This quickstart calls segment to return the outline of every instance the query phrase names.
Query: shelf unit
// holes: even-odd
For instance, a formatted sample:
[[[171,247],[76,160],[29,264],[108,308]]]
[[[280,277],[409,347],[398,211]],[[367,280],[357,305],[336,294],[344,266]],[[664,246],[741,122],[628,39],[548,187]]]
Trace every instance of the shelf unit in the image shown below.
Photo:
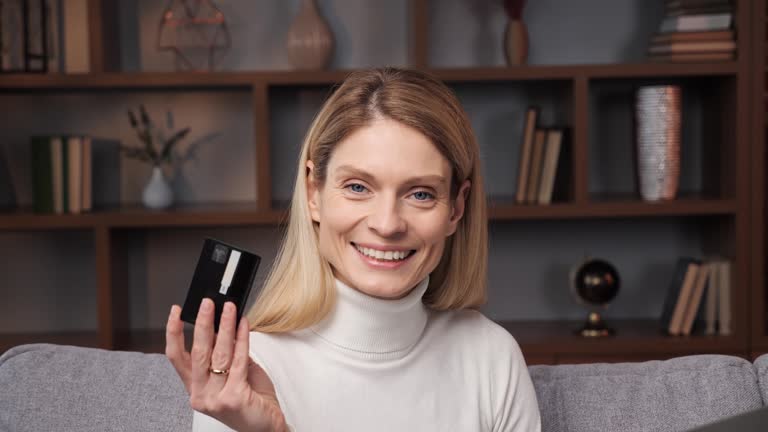
[[[752,22],[753,34],[752,68],[754,72],[752,86],[754,90],[751,101],[752,111],[752,151],[751,182],[754,188],[752,196],[752,235],[754,239],[751,252],[752,280],[752,310],[751,335],[753,358],[768,351],[768,275],[765,270],[768,266],[768,232],[766,228],[766,205],[768,205],[768,176],[764,173],[768,165],[768,153],[766,149],[768,134],[768,82],[765,77],[768,72],[768,44],[766,40],[768,36],[768,2],[764,0],[755,0],[753,4]]]
[[[764,57],[765,47],[765,14],[750,13],[753,6],[765,12],[765,1],[737,1],[738,59],[730,62],[671,64],[657,63],[505,67],[431,68],[428,63],[428,0],[410,0],[410,65],[430,72],[451,85],[483,85],[489,83],[509,83],[556,82],[566,88],[572,151],[572,188],[569,201],[546,206],[514,205],[508,199],[490,197],[490,221],[605,219],[680,218],[687,220],[704,217],[723,232],[715,249],[724,250],[733,260],[733,335],[727,336],[668,337],[660,333],[654,320],[617,321],[618,337],[601,340],[585,340],[571,333],[580,323],[569,321],[527,321],[501,322],[516,336],[530,363],[639,360],[705,352],[727,353],[747,357],[760,350],[768,350],[768,325],[766,319],[764,210],[765,180],[764,128],[760,140],[750,134],[750,122],[764,119],[763,98],[752,98],[750,88],[759,82],[765,69]],[[253,202],[230,202],[184,205],[165,211],[150,211],[137,206],[104,208],[82,215],[38,215],[26,208],[0,213],[0,231],[90,230],[94,236],[98,331],[44,335],[30,334],[0,334],[0,351],[16,344],[39,341],[162,352],[163,331],[131,331],[125,308],[129,293],[126,283],[125,245],[134,231],[162,227],[279,226],[285,219],[285,205],[274,200],[270,167],[270,101],[273,90],[313,87],[330,88],[351,73],[350,69],[316,72],[272,71],[196,73],[122,73],[112,70],[106,45],[92,43],[92,74],[82,75],[0,75],[0,94],[11,92],[61,92],[158,89],[174,91],[209,89],[238,89],[250,92],[253,103],[256,192],[259,199]],[[637,83],[671,81],[686,83],[698,80],[716,83],[718,100],[708,102],[720,123],[719,154],[709,157],[722,161],[715,190],[684,196],[670,203],[645,203],[632,196],[603,196],[590,192],[591,115],[590,106],[595,89],[606,84],[629,88]],[[108,1],[91,0],[91,37],[102,40],[100,31],[109,29]],[[752,74],[753,65],[759,63],[761,74]],[[752,241],[758,232],[760,241]]]

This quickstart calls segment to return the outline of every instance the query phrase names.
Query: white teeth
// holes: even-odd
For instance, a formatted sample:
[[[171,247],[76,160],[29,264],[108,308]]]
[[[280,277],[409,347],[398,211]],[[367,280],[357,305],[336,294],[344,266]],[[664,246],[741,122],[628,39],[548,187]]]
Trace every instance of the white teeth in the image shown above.
[[[358,251],[367,256],[380,260],[386,260],[390,261],[397,260],[401,260],[407,257],[410,253],[410,251],[382,251],[363,247],[355,245]]]

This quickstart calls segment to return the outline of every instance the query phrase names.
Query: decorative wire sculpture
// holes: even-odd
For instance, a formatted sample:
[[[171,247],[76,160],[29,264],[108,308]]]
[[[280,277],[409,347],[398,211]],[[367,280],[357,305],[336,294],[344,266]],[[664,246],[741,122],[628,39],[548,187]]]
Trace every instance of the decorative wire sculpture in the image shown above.
[[[175,64],[176,70],[189,70],[212,71],[224,53],[217,55],[218,51],[227,51],[231,44],[231,40],[226,20],[219,8],[215,6],[211,0],[170,0],[163,12],[158,31],[157,44],[158,49],[162,51],[170,51],[174,53]]]

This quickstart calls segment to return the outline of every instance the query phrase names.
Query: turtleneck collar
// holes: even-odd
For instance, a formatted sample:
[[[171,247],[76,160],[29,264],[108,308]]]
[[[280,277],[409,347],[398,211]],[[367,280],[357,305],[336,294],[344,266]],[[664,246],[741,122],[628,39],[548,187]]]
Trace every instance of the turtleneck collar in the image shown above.
[[[371,359],[384,359],[397,358],[405,354],[419,340],[426,325],[428,314],[427,308],[422,304],[422,298],[428,286],[429,277],[425,277],[406,297],[394,300],[385,300],[369,296],[351,287],[336,279],[337,297],[334,308],[327,317],[312,327],[312,331],[323,339],[340,348],[351,351],[359,356]]]

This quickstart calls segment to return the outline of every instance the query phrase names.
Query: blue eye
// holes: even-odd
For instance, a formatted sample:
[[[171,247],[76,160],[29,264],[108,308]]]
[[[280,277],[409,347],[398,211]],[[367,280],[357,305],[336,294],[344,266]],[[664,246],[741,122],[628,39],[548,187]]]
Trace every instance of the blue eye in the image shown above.
[[[346,186],[346,188],[350,189],[352,192],[357,193],[364,193],[367,189],[362,185],[357,183],[353,183]]]
[[[419,201],[426,201],[434,198],[434,197],[431,193],[424,191],[416,191],[418,192],[414,192],[413,196]]]

